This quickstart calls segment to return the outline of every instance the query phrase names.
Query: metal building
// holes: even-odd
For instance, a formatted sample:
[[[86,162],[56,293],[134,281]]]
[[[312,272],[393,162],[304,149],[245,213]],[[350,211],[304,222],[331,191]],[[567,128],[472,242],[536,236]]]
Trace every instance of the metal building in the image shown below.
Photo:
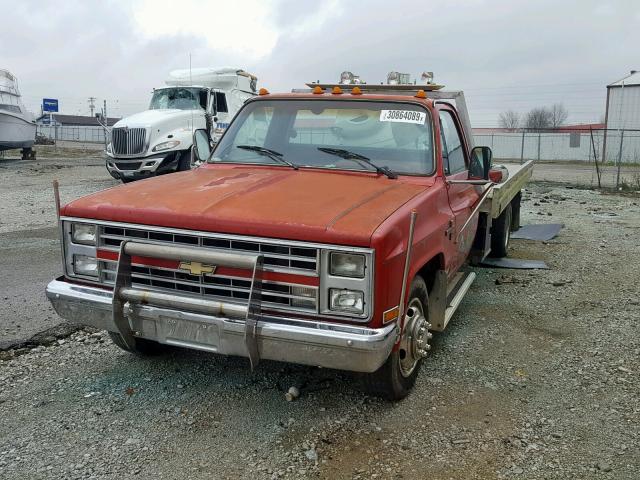
[[[608,85],[607,90],[606,125],[607,129],[640,129],[640,71],[632,70],[630,74],[619,80]]]
[[[606,125],[603,147],[602,160],[606,162],[612,162],[617,164],[626,163],[640,164],[640,71],[632,70],[627,76],[607,86],[607,100],[605,121]]]

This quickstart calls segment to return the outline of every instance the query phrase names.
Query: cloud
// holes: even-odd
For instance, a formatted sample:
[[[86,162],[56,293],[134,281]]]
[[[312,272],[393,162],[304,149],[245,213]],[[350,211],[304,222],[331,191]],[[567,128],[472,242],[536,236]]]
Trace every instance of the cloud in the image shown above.
[[[205,39],[208,47],[215,51],[226,51],[250,60],[259,58],[271,52],[278,38],[278,32],[272,22],[273,3],[262,0],[236,0],[232,2],[214,2],[203,0],[182,0],[178,3],[170,0],[144,0],[133,5],[133,17],[142,34],[151,39],[155,39],[180,34],[189,35]]]
[[[4,23],[0,33],[0,68],[10,68],[18,77],[29,107],[36,110],[43,96],[60,98],[63,109],[69,113],[88,113],[88,96],[108,99],[110,113],[127,114],[146,108],[151,88],[162,84],[169,70],[188,67],[190,54],[193,66],[237,65],[255,73],[270,91],[287,91],[314,80],[335,81],[342,70],[350,70],[370,82],[381,82],[392,69],[417,75],[424,70],[435,71],[437,81],[466,91],[473,123],[481,126],[496,125],[499,111],[509,109],[525,111],[532,107],[562,101],[569,110],[571,121],[596,121],[604,110],[605,85],[639,66],[636,52],[631,46],[640,42],[640,3],[630,0],[607,1],[587,0],[516,2],[509,0],[458,0],[436,3],[419,0],[354,2],[289,0],[215,2],[200,0],[185,0],[177,2],[141,0],[40,2],[35,0],[0,0]]]

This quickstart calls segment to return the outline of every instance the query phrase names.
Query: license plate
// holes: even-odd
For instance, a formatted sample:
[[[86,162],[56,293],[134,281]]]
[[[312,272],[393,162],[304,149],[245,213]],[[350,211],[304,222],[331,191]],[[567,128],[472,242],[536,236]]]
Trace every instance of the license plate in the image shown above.
[[[158,324],[159,336],[168,344],[184,347],[216,352],[219,349],[220,337],[218,325],[201,322],[196,322],[183,319],[160,317]]]

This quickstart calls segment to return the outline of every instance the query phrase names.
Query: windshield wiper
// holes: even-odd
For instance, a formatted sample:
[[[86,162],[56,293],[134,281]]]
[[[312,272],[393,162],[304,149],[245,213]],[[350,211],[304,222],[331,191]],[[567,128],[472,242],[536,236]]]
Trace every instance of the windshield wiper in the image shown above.
[[[299,167],[295,164],[284,159],[282,153],[264,147],[253,145],[238,145],[237,148],[245,150],[252,151],[257,153],[268,157],[275,161],[292,167],[293,169],[298,170]]]
[[[367,157],[351,151],[343,149],[339,149],[323,147],[318,147],[319,150],[325,153],[338,156],[344,159],[352,160],[362,165],[363,163],[375,169],[379,173],[386,175],[389,179],[396,179],[397,175],[392,171],[386,167],[376,165]]]

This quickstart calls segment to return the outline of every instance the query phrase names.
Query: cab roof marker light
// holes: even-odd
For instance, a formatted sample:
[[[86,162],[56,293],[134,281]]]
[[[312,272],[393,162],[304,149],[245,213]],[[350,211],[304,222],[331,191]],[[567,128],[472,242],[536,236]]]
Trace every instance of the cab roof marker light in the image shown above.
[[[343,93],[342,89],[338,86],[334,86],[332,90],[332,94],[337,95],[339,95]]]
[[[360,88],[356,86],[356,87],[353,88],[351,92],[352,95],[362,95],[362,92]]]
[[[424,90],[420,89],[416,94],[415,97],[421,99],[426,99],[427,97],[427,96]]]
[[[260,88],[259,93],[259,95],[264,96],[264,95],[268,95],[269,93],[269,91],[265,88]]]
[[[323,94],[324,92],[324,90],[319,86],[315,86],[313,89],[312,93],[315,94]]]

